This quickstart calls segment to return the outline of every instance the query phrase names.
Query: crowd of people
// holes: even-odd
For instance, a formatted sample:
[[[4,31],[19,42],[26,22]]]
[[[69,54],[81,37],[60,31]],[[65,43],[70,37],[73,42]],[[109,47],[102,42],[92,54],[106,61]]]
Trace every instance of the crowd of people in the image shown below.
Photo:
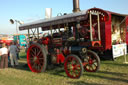
[[[19,48],[19,47],[16,42],[12,42],[11,41],[10,46],[8,46],[4,43],[2,44],[2,48],[0,48],[0,69],[7,68],[8,68],[8,66],[12,67],[16,67],[20,64],[18,62],[20,49]]]

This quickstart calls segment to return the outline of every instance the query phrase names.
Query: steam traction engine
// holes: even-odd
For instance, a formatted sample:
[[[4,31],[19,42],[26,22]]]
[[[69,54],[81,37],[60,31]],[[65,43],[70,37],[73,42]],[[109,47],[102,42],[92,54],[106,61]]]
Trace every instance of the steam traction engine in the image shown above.
[[[91,48],[98,48],[102,47],[101,42],[101,25],[99,24],[106,22],[108,19],[108,14],[102,10],[101,9],[93,8],[88,10],[87,10],[69,14],[61,16],[54,17],[50,19],[45,19],[30,23],[24,24],[19,27],[20,30],[28,30],[28,35],[30,44],[27,53],[27,59],[28,65],[31,71],[39,73],[40,72],[44,72],[46,69],[48,65],[55,64],[59,64],[64,63],[64,68],[66,73],[68,77],[73,78],[80,78],[83,72],[83,70],[90,72],[95,72],[99,69],[100,65],[100,60],[98,55],[94,51],[88,50]],[[50,33],[48,33],[42,36],[41,38],[39,35],[39,29],[40,27],[44,33],[46,31]],[[34,41],[30,41],[34,39],[30,39],[31,36],[30,29],[35,39]],[[37,35],[34,33],[37,32]]]

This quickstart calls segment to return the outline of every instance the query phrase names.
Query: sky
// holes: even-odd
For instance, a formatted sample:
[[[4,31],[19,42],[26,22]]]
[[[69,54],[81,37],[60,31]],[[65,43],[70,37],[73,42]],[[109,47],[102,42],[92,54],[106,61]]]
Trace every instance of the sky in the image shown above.
[[[22,22],[26,23],[34,21],[45,18],[45,8],[52,8],[52,17],[57,16],[58,13],[72,13],[73,7],[73,0],[0,0],[0,34],[15,34],[16,32],[16,24],[11,24],[9,21],[10,19],[22,21]],[[106,10],[123,14],[128,14],[128,0],[80,0],[80,9],[82,10],[86,10],[90,8],[97,7],[95,8],[100,8]],[[18,31],[18,33],[28,33],[25,31]]]

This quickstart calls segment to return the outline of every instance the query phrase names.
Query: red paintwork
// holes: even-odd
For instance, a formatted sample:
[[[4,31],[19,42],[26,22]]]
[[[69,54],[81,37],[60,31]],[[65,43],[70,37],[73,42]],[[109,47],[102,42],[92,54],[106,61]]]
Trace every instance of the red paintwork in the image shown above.
[[[126,18],[126,42],[128,46],[128,15]]]
[[[63,54],[61,53],[59,54],[57,54],[57,63],[59,64],[60,63],[64,63],[65,58]]]
[[[64,53],[61,53],[59,49],[55,50],[57,51],[57,59],[56,57],[57,61],[57,64],[62,63],[64,63],[65,57],[63,54]]]
[[[105,15],[104,18],[105,21],[108,21],[109,19],[108,11],[107,13],[105,10],[97,8],[92,8],[90,9],[86,12],[93,10],[95,10],[101,12]]]
[[[109,20],[105,22],[105,31],[104,29],[105,33],[104,37],[105,41],[104,39],[105,43],[104,41],[104,46],[103,46],[105,50],[109,50],[108,49],[110,50],[112,46],[111,35],[111,15],[112,14],[108,13],[109,17]]]
[[[44,37],[42,38],[42,42],[44,45],[48,45],[49,43],[49,38],[48,37]]]
[[[117,15],[123,16],[127,16],[126,21],[126,27],[128,24],[128,15],[125,15],[112,12],[108,11],[105,12],[107,12],[109,16],[109,20],[105,22],[105,33],[104,40],[105,38],[104,47],[105,47],[104,50],[108,50],[112,49],[112,40],[111,42],[112,38],[111,40],[111,33],[112,35],[111,30],[112,29],[111,26],[112,22],[111,21],[112,14]],[[128,34],[126,30],[126,42],[128,46]]]
[[[2,43],[6,43],[7,45],[11,45],[9,44],[14,40],[0,40],[1,45]]]
[[[111,24],[112,24],[111,20],[112,14],[122,16],[127,16],[126,21],[126,25],[128,28],[128,15],[125,15],[112,12],[104,10],[97,8],[93,8],[91,9],[90,9],[87,11],[91,10],[95,10],[103,12],[105,15],[104,19],[105,21],[106,22],[101,22],[101,26],[100,24],[101,28],[101,46],[103,47],[99,47],[99,51],[101,49],[103,50],[101,51],[110,50],[112,49],[112,45],[111,32]],[[126,30],[126,42],[128,46],[128,33]],[[93,47],[89,47],[92,49],[93,49]],[[95,50],[95,47],[94,48]]]
[[[112,22],[111,21],[112,14],[120,16],[128,16],[126,15],[121,14],[108,11],[98,8],[92,8],[87,11],[87,15],[88,15],[88,11],[92,11],[93,10],[102,12],[105,16],[103,17],[104,16],[100,16],[100,19],[101,23],[100,21],[101,25],[100,23],[101,31],[101,47],[98,48],[99,47],[97,47],[100,51],[101,48],[103,51],[110,50],[112,49],[112,42],[111,35],[112,37],[111,33],[112,35],[111,30],[112,29],[111,26]],[[126,42],[128,45],[128,32],[126,32]],[[73,35],[75,38],[76,35],[75,30],[75,26],[73,29]],[[88,25],[90,24],[86,22],[86,19],[84,24],[80,23],[82,26],[87,25]],[[94,17],[92,21],[93,22],[95,22],[97,19]],[[128,25],[128,17],[126,19],[126,25]],[[61,46],[63,45],[59,43],[59,46]],[[93,50],[93,47],[89,47],[92,48]],[[81,43],[84,44],[86,43]],[[87,19],[89,19],[88,17]],[[92,43],[93,45],[93,42]]]
[[[97,47],[101,46],[101,41],[92,41],[92,45],[93,47]]]
[[[52,44],[57,47],[61,47],[62,45],[62,38],[55,38],[52,40]]]

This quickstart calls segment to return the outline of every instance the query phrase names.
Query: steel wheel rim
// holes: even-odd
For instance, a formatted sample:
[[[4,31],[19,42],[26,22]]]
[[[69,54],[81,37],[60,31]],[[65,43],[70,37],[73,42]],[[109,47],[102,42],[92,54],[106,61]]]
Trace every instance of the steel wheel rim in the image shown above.
[[[67,58],[64,65],[65,66],[66,74],[71,78],[78,78],[80,76],[81,72],[81,68],[78,60],[75,58],[71,56]]]
[[[31,45],[28,50],[27,55],[27,59],[28,65],[31,71],[34,72],[38,73],[41,72],[43,67],[44,67],[44,62],[43,64],[44,60],[43,51],[42,50],[39,46],[35,45]]]

